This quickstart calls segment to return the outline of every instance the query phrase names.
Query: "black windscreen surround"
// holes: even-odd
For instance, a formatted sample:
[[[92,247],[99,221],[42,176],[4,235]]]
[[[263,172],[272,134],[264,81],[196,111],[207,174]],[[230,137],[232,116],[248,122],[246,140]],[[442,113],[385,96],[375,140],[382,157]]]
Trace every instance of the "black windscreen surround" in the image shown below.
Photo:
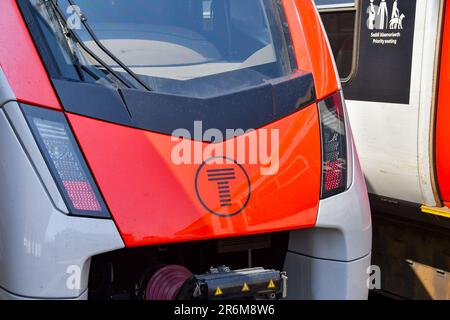
[[[282,4],[277,0],[100,0],[96,1],[74,0],[47,1],[43,0],[17,0],[65,111],[119,124],[171,135],[177,129],[193,130],[195,121],[202,121],[203,130],[217,129],[223,132],[227,129],[256,129],[282,118],[315,101],[313,74],[298,71],[290,33]],[[77,23],[77,12],[82,13],[84,18]]]
[[[301,73],[296,76],[273,83],[269,83],[237,92],[208,98],[196,98],[164,94],[133,89],[114,89],[78,82],[59,80],[52,80],[66,111],[124,125],[152,131],[170,135],[177,129],[187,129],[194,138],[194,121],[202,121],[203,130],[218,129],[226,136],[226,129],[256,129],[289,115],[314,102],[315,96],[313,78],[311,74]]]

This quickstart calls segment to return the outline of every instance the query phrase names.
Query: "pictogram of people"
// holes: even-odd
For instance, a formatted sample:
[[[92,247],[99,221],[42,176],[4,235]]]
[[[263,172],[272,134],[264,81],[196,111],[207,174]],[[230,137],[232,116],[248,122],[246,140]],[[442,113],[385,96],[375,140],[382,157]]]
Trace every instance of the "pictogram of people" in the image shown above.
[[[386,29],[389,16],[386,0],[382,0],[379,7],[378,11],[379,21],[379,28],[377,28],[381,30]]]
[[[392,20],[399,17],[400,13],[399,12],[398,6],[398,2],[399,1],[395,0],[393,4],[393,7],[391,16],[391,20]]]
[[[386,0],[381,0],[378,6],[375,4],[375,0],[370,0],[370,4],[367,10],[368,18],[367,22],[367,26],[369,30],[380,29],[378,30],[391,29],[391,30],[398,29],[403,29],[403,22],[405,15],[400,12],[398,5],[398,0],[394,0],[391,15],[389,16],[388,4],[387,4]]]
[[[404,13],[400,15],[400,12],[398,8],[398,0],[395,0],[393,6],[392,12],[391,19],[389,23],[389,28],[392,29],[403,29],[403,20],[405,17]]]
[[[374,4],[374,0],[370,0],[370,6],[368,9],[369,16],[368,23],[368,28],[371,30],[375,29],[376,13],[376,9]]]

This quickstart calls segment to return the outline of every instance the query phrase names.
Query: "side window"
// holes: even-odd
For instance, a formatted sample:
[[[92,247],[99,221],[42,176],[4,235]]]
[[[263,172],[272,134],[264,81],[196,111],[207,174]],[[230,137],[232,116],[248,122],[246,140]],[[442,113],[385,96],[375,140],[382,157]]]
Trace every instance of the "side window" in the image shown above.
[[[325,28],[327,33],[341,79],[344,83],[350,79],[354,65],[354,46],[355,32],[356,6],[354,1],[346,0],[315,0],[316,4],[318,8]]]

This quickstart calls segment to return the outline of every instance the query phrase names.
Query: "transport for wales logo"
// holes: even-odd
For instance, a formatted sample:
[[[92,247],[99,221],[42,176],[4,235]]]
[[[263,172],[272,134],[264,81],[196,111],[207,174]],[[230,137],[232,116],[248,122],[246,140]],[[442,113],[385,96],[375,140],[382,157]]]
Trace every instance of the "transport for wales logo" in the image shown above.
[[[369,30],[399,30],[403,29],[403,23],[406,16],[400,12],[398,5],[399,0],[395,0],[392,5],[392,8],[390,14],[389,13],[388,3],[384,0],[380,0],[379,4],[377,6],[374,0],[370,0],[370,4],[366,12],[368,16],[367,22],[367,26]]]
[[[202,205],[210,212],[215,215],[222,217],[231,217],[240,213],[246,207],[249,202],[251,194],[251,185],[249,177],[244,168],[234,160],[220,157],[220,164],[217,163],[217,158],[212,158],[205,161],[200,167],[197,172],[195,180],[195,186],[197,195]]]
[[[279,149],[280,143],[280,134],[279,129],[249,129],[245,131],[241,129],[230,129],[222,130],[210,128],[203,132],[203,121],[195,121],[193,131],[181,128],[174,131],[171,139],[173,143],[171,154],[172,163],[177,166],[184,165],[199,165],[195,177],[195,190],[198,198],[204,208],[214,215],[221,217],[231,217],[243,212],[250,200],[252,189],[249,175],[246,170],[253,168],[252,174],[263,176],[272,176],[278,174],[280,167]]]

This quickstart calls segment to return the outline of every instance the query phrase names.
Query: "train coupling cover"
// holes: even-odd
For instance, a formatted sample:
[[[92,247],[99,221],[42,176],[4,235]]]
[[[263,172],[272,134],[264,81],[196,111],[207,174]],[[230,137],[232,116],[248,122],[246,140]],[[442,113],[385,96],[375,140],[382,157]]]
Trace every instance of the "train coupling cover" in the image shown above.
[[[228,300],[233,299],[256,300],[278,300],[287,297],[287,282],[288,278],[285,272],[265,269],[261,267],[233,270],[225,266],[212,268],[206,273],[199,275],[194,275],[188,280],[185,283],[179,292],[178,299],[183,300]]]

